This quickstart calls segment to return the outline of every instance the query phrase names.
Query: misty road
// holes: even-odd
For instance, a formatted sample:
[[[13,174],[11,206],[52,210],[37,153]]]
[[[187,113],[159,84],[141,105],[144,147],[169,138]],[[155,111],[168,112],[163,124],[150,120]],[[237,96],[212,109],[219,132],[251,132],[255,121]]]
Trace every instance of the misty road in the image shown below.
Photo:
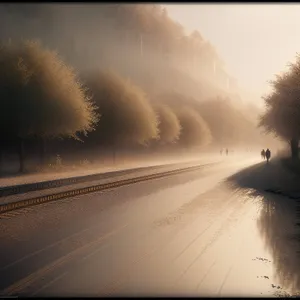
[[[263,176],[274,173],[272,163],[268,167],[256,157],[249,157],[236,159],[229,158],[215,165],[206,166],[202,169],[164,178],[121,187],[102,192],[79,196],[57,202],[23,209],[24,213],[8,218],[3,217],[0,221],[0,290],[3,295],[38,296],[112,296],[117,295],[146,296],[171,295],[176,296],[270,296],[283,292],[282,277],[286,273],[290,274],[285,283],[288,287],[291,281],[294,287],[299,285],[299,276],[295,263],[278,261],[281,255],[280,240],[274,233],[281,220],[293,221],[289,214],[293,209],[294,202],[289,199],[279,215],[269,213],[271,208],[276,211],[278,202],[270,204],[258,190],[257,183],[257,172]],[[276,243],[276,253],[270,248]],[[284,250],[291,255],[286,245]]]

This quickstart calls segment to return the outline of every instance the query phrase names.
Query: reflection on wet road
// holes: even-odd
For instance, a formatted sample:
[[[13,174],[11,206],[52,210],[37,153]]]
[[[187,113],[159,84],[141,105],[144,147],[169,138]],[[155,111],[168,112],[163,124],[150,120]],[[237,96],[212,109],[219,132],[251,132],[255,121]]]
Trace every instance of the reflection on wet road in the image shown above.
[[[145,295],[226,296],[262,296],[283,295],[299,290],[300,283],[298,267],[300,263],[296,251],[298,242],[294,224],[295,220],[296,201],[265,193],[264,189],[269,187],[281,173],[280,167],[274,164],[267,168],[251,157],[237,160],[229,158],[222,163],[199,170],[161,179],[118,188],[107,192],[75,197],[58,203],[51,203],[36,207],[14,217],[0,220],[1,256],[0,267],[0,288],[3,295],[61,296]]]

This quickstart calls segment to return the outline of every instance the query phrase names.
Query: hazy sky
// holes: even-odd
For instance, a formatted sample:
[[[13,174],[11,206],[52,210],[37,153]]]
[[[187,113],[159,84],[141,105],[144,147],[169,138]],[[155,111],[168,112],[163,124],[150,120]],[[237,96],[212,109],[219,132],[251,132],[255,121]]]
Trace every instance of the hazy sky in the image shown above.
[[[267,92],[269,89],[267,81],[273,78],[273,75],[285,69],[288,62],[295,59],[296,52],[300,52],[300,4],[282,4],[280,5],[270,4],[183,4],[166,5],[170,16],[180,22],[189,31],[197,28],[201,34],[214,45],[226,64],[226,68],[229,73],[237,78],[240,85],[249,91],[260,95]]]

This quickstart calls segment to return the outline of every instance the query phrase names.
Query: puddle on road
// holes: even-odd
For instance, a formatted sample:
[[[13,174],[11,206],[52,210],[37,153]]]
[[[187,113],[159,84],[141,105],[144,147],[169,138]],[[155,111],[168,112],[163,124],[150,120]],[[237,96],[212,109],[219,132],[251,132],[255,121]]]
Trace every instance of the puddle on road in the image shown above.
[[[253,189],[240,189],[237,193],[245,206],[248,213],[245,216],[239,215],[234,219],[237,223],[231,231],[226,233],[227,241],[220,241],[220,247],[224,247],[229,249],[222,249],[215,252],[215,258],[219,257],[220,263],[217,263],[197,293],[201,295],[215,295],[218,283],[222,286],[219,296],[236,296],[285,297],[295,295],[300,284],[299,257],[297,261],[295,248],[290,242],[285,242],[285,236],[280,227],[291,230],[292,218],[288,213],[288,209],[274,204],[270,205],[266,198]],[[226,276],[228,262],[234,256],[232,252],[240,244],[241,235],[245,235],[242,247],[235,256],[233,265]],[[172,221],[176,221],[178,216],[174,213]],[[191,289],[183,285],[182,290],[186,291]],[[197,207],[192,207],[196,211]],[[190,285],[193,285],[191,280]]]
[[[160,258],[154,257],[151,263],[147,262],[139,267],[135,274],[123,287],[123,292],[131,287],[143,291],[147,288],[170,296],[170,289],[175,295],[237,297],[245,296],[260,297],[288,297],[295,294],[300,283],[299,270],[300,263],[296,256],[296,248],[291,239],[286,242],[286,237],[293,227],[293,219],[289,213],[289,206],[283,206],[266,198],[253,189],[240,189],[233,193],[222,188],[219,195],[213,192],[202,194],[189,203],[182,206],[168,216],[166,222],[162,222],[160,226],[165,227],[166,223],[173,226],[188,219],[190,225],[183,234],[188,234],[183,237],[179,236],[164,252],[159,254]],[[177,247],[196,236],[196,232],[208,225],[208,220],[212,217],[207,214],[202,218],[197,219],[191,226],[193,215],[205,211],[206,213],[217,206],[221,212],[226,212],[226,208],[220,208],[224,201],[231,198],[235,200],[227,207],[228,211],[224,217],[225,222],[220,221],[220,215],[216,214],[215,217],[218,221],[215,226],[210,228],[188,248],[176,263],[172,262],[172,267],[169,259],[176,251]],[[173,282],[178,276],[178,271],[182,272],[191,266],[178,282]],[[215,235],[220,227],[223,233]],[[206,253],[202,250],[208,245]],[[211,202],[210,196],[215,197]],[[240,199],[240,205],[236,204]]]
[[[295,229],[295,208],[292,202],[287,203],[279,198],[258,196],[256,192],[247,194],[248,201],[256,206],[253,210],[253,226],[247,237],[247,241],[248,247],[245,247],[243,257],[250,257],[251,254],[257,253],[257,255],[251,258],[251,263],[248,258],[248,263],[241,261],[240,268],[245,268],[250,273],[256,273],[257,285],[254,290],[260,291],[261,296],[287,297],[293,295],[299,295],[300,285],[300,256],[297,252],[300,243],[294,239],[289,238],[297,233]],[[243,280],[245,280],[249,274],[245,274]]]

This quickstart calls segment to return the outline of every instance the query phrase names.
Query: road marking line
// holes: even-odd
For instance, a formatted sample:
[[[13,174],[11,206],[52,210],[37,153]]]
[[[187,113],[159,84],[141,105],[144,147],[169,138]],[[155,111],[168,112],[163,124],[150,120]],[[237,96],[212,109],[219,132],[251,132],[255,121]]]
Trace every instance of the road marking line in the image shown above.
[[[119,272],[116,279],[102,287],[99,293],[101,293],[101,296],[111,296],[111,295],[115,290],[117,288],[127,280],[123,278],[127,275],[130,276],[130,268],[129,266],[126,270]],[[152,255],[159,250],[163,250],[164,248],[168,246],[169,243],[168,243],[161,246],[160,246],[152,248],[152,250],[145,253],[135,260],[132,261],[131,264],[136,265],[143,261],[145,258]],[[178,236],[181,234],[185,227],[175,231],[171,230],[171,237],[169,241],[169,242],[173,240]],[[224,205],[227,206],[235,201],[235,199],[234,199],[229,202]],[[192,221],[196,223],[196,220]],[[105,290],[109,290],[107,291],[105,293]],[[173,258],[172,263],[174,260]]]
[[[68,271],[66,271],[45,285],[43,286],[39,289],[30,295],[32,297],[39,293],[40,292],[54,283],[63,277],[68,274]]]
[[[201,279],[196,288],[196,292],[198,292],[198,291],[201,286],[201,285],[203,282],[207,277],[214,266],[216,264],[217,260],[217,258],[210,266],[203,277]]]
[[[234,262],[233,262],[226,274],[220,287],[217,294],[218,296],[219,298],[221,293],[221,292],[225,284],[226,283],[229,276],[235,264]]]
[[[233,257],[233,261],[229,269],[226,274],[222,283],[218,291],[218,292],[217,296],[220,297],[222,291],[224,286],[227,281],[232,270],[236,264],[237,262],[235,258],[236,257]],[[242,238],[239,243],[239,247],[236,249],[236,253],[238,256],[244,246],[245,238],[247,236],[243,235],[242,234]],[[249,217],[250,215],[250,213],[248,212],[249,213],[244,216]],[[250,225],[249,225],[245,228],[248,229],[249,229]],[[245,230],[246,233],[249,230]]]
[[[239,205],[235,205],[227,216],[227,213],[224,217],[226,218],[220,221],[222,222],[222,223],[218,225],[216,232],[215,230],[212,236],[212,239],[208,242],[206,244],[198,254],[192,261],[188,266],[177,278],[174,282],[174,285],[176,285],[180,279],[184,276],[202,255],[214,244],[216,239],[221,235],[224,228],[224,226],[228,225],[229,219],[230,217],[236,213],[236,208],[240,206]],[[234,202],[235,197],[234,199],[230,201],[230,203]],[[213,224],[216,224],[214,221]]]
[[[85,260],[92,256],[103,249],[104,246],[105,248],[105,245],[103,245],[99,248],[98,248],[92,252],[82,258],[82,260]]]
[[[86,228],[67,237],[53,243],[43,248],[24,256],[21,258],[1,268],[0,271],[3,271],[23,261],[40,253],[46,250],[56,246],[73,238],[77,236],[90,230],[92,230],[102,226],[102,224],[97,224],[97,225]],[[1,219],[4,216],[0,216]]]
[[[38,279],[43,276],[52,271],[56,268],[69,261],[75,256],[80,254],[93,246],[98,244],[108,238],[119,232],[122,229],[128,226],[127,224],[120,227],[105,235],[100,237],[100,238],[72,251],[66,255],[56,260],[50,264],[40,269],[26,277],[11,285],[2,291],[1,294],[7,296],[18,293],[26,287],[32,284]]]

